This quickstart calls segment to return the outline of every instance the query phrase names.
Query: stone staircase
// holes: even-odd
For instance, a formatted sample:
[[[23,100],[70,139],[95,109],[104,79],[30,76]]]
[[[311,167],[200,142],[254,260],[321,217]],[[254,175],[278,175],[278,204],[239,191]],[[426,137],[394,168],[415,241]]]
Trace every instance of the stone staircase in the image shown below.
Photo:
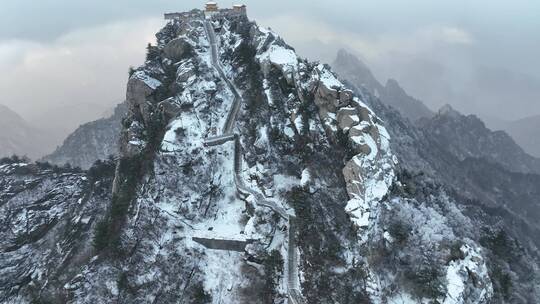
[[[235,176],[234,178],[238,194],[245,199],[252,196],[256,204],[270,209],[287,221],[289,226],[287,256],[287,264],[288,302],[291,304],[302,304],[306,303],[301,293],[299,283],[298,260],[296,237],[296,218],[274,202],[268,200],[260,193],[250,188],[245,185],[241,176],[242,168],[242,149],[239,138],[233,131],[236,121],[243,99],[236,87],[226,75],[219,60],[217,41],[214,29],[211,20],[207,18],[204,23],[205,29],[210,42],[212,57],[212,64],[220,76],[227,84],[234,96],[232,107],[228,114],[223,130],[223,134],[219,136],[207,139],[204,144],[206,147],[219,145],[233,140],[235,141],[234,156],[234,166]],[[223,244],[232,246],[234,241],[221,240],[214,242],[216,240],[204,240],[201,244],[208,248],[214,247],[218,249]],[[237,249],[246,245],[238,243],[233,246],[239,245]]]

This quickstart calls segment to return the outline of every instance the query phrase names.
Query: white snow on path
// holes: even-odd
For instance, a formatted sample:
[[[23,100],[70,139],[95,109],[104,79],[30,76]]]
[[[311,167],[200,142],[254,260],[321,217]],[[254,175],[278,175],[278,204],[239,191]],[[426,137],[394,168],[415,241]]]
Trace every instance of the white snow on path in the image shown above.
[[[193,236],[197,237],[221,239],[236,240],[245,240],[246,236],[243,233],[245,226],[238,221],[243,217],[244,204],[239,200],[234,197],[228,196],[219,202],[217,207],[218,211],[216,215],[211,219],[200,223],[194,226]]]
[[[201,268],[205,274],[204,289],[212,295],[212,304],[236,303],[238,298],[241,296],[236,292],[246,285],[245,280],[242,275],[241,266],[244,262],[243,253],[230,251],[216,250],[206,249],[204,255],[202,262]]]

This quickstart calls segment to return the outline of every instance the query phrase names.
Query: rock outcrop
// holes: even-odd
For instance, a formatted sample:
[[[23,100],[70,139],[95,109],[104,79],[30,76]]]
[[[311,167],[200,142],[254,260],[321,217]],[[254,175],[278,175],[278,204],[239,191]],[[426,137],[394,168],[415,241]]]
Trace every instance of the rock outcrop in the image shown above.
[[[179,61],[190,52],[192,51],[192,47],[190,43],[184,38],[180,37],[172,40],[163,48],[164,56],[169,59],[175,62]]]

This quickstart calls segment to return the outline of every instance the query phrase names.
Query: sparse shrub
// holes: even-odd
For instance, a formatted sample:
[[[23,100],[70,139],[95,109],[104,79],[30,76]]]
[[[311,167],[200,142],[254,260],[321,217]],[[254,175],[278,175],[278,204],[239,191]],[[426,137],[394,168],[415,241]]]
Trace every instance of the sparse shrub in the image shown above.
[[[51,301],[51,300],[40,297],[38,298],[36,298],[32,299],[30,303],[33,304],[52,304],[56,302]]]
[[[399,219],[396,219],[390,223],[388,228],[388,232],[393,239],[399,244],[402,245],[406,243],[408,239],[410,234],[411,228],[408,224]]]
[[[194,290],[192,295],[192,299],[191,303],[196,304],[204,304],[211,303],[212,301],[212,296],[205,291],[202,282],[199,282],[199,283],[195,285]]]
[[[415,177],[418,176],[423,175],[423,172],[419,172],[416,176],[407,170],[403,169],[403,170],[398,171],[397,177],[397,181],[400,183],[395,183],[392,187],[392,193],[397,196],[413,197],[417,192],[417,186],[415,182]]]
[[[152,61],[158,59],[160,56],[160,51],[158,47],[156,46],[154,46],[150,43],[148,43],[147,48],[146,60],[148,61]]]
[[[89,170],[88,169],[87,175],[90,180],[99,180],[108,177],[113,177],[114,175],[115,170],[116,162],[114,158],[110,158],[107,160],[97,160]]]
[[[270,142],[275,143],[277,143],[281,141],[283,137],[281,131],[277,128],[274,127],[269,130],[268,134]]]
[[[276,296],[276,288],[279,282],[279,278],[283,273],[283,264],[284,262],[280,252],[276,250],[274,250],[264,257],[263,264],[265,275],[265,282],[263,294],[264,299],[263,299],[265,303],[272,303]]]
[[[121,123],[123,127],[124,128],[126,129],[130,127],[133,121],[129,116],[126,116],[122,118],[122,122]]]
[[[186,175],[188,175],[194,172],[193,168],[194,164],[193,161],[188,161],[188,162],[182,165],[182,173]]]
[[[501,229],[497,231],[486,231],[480,241],[482,245],[488,248],[496,255],[504,259],[508,260],[514,257],[517,251],[516,244],[508,235],[504,230]]]
[[[0,159],[0,164],[7,164],[23,162],[29,162],[29,159],[26,157],[22,157],[15,155],[10,156],[12,157],[4,157]]]
[[[128,74],[130,78],[131,78],[131,77],[136,71],[136,69],[132,66],[130,66],[128,70]]]
[[[182,127],[180,127],[174,130],[174,131],[177,137],[184,137],[185,135],[185,133],[186,129]]]
[[[117,282],[117,286],[120,291],[129,291],[130,289],[130,287],[127,273],[125,272],[121,272],[118,277]]]
[[[464,243],[462,241],[458,240],[457,239],[450,247],[450,252],[449,261],[452,261],[461,260],[465,258],[465,256],[461,249]]]
[[[337,133],[336,131],[336,136],[338,144],[344,149],[345,153],[346,160],[350,160],[351,159],[357,154],[352,146],[347,133],[342,131],[338,131]]]
[[[490,273],[492,280],[494,284],[495,290],[499,292],[505,300],[509,300],[511,295],[511,291],[513,286],[512,279],[509,273],[505,271],[498,266],[495,266],[494,270]]]
[[[100,251],[104,249],[108,246],[109,242],[109,226],[108,219],[104,219],[100,220],[96,225],[94,234],[93,243],[94,248],[98,251]]]
[[[420,298],[423,297],[434,299],[444,295],[446,291],[444,286],[445,274],[441,265],[436,261],[425,259],[417,265],[411,265],[404,269],[404,275],[411,287],[413,294]]]

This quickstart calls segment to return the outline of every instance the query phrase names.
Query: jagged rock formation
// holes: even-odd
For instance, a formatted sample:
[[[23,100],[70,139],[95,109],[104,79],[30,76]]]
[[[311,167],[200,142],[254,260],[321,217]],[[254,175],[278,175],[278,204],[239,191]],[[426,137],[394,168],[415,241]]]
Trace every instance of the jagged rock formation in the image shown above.
[[[384,86],[376,79],[368,67],[355,56],[342,49],[338,51],[337,56],[332,65],[336,72],[342,77],[347,80],[349,84],[359,89],[363,88],[380,99],[383,103],[396,109],[400,114],[414,122],[419,119],[432,117],[434,113],[420,101],[410,96],[402,89],[397,81],[393,79],[389,79]]]
[[[422,163],[435,169],[429,159],[417,158],[409,164],[399,164],[415,151],[400,156],[402,139],[392,138],[407,133],[386,119],[396,113],[384,107],[369,93],[356,94],[338,80],[329,67],[301,59],[278,35],[249,21],[245,15],[222,11],[209,16],[195,10],[169,22],[156,36],[158,44],[148,49],[147,61],[130,76],[126,95],[127,113],[120,135],[120,154],[114,173],[109,162],[96,164],[88,173],[40,171],[18,173],[17,169],[31,166],[12,159],[0,168],[0,183],[9,185],[2,193],[0,232],[9,240],[0,252],[9,279],[1,281],[0,294],[4,302],[102,303],[107,302],[144,303],[305,303],[491,303],[507,297],[505,282],[524,282],[525,276],[497,254],[500,239],[478,232],[483,227],[458,208],[460,197],[437,186],[430,180],[405,174],[402,168]],[[47,210],[59,211],[43,232],[22,239],[10,235],[22,216],[14,216],[13,206],[22,206],[15,212],[49,219]],[[9,262],[24,258],[23,253],[37,260],[31,267]],[[41,191],[26,182],[40,176],[47,177]],[[220,240],[213,245],[201,240]],[[13,244],[24,244],[13,252]],[[81,238],[69,236],[75,230]],[[23,281],[14,279],[23,272]],[[50,259],[56,262],[49,264],[41,262]],[[523,298],[534,296],[530,290]],[[49,208],[39,208],[44,201]],[[45,245],[44,253],[37,247]]]
[[[104,160],[111,156],[118,156],[118,143],[122,120],[127,110],[125,104],[120,104],[114,109],[114,113],[108,118],[104,118],[91,122],[82,125],[65,139],[62,145],[56,149],[53,153],[42,158],[42,161],[46,161],[61,166],[69,164],[73,167],[78,167],[84,169],[88,169],[98,160]]]

